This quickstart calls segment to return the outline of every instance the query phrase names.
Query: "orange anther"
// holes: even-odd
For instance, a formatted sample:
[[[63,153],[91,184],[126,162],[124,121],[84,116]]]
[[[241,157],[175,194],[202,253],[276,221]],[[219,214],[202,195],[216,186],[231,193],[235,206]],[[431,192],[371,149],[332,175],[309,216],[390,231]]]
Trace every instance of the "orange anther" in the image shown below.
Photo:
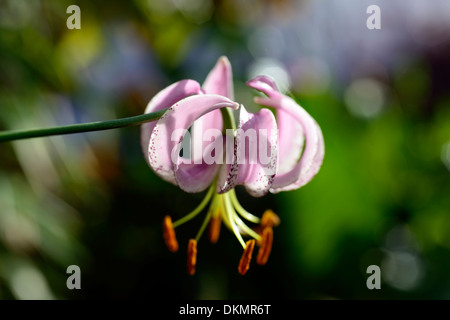
[[[271,227],[275,227],[279,225],[280,223],[280,218],[271,210],[269,209],[265,211],[261,219],[260,225],[263,227],[269,226]]]
[[[221,217],[219,212],[214,218],[214,216],[210,219],[209,230],[209,238],[210,242],[214,244],[215,243],[218,241],[220,233],[221,227]]]
[[[245,248],[238,267],[238,270],[241,275],[245,275],[249,268],[252,256],[252,254],[255,244],[255,240],[253,239],[246,242],[246,246]]]
[[[272,248],[273,240],[273,231],[272,227],[268,226],[263,229],[262,236],[261,245],[258,252],[257,259],[257,264],[260,265],[265,265],[267,262]]]
[[[172,221],[170,216],[166,215],[164,218],[163,223],[163,236],[165,240],[166,245],[171,252],[175,252],[178,250],[179,246],[176,238],[175,231],[173,227]]]
[[[190,239],[188,244],[187,257],[187,270],[189,275],[194,275],[196,266],[197,256],[197,241],[194,239]]]

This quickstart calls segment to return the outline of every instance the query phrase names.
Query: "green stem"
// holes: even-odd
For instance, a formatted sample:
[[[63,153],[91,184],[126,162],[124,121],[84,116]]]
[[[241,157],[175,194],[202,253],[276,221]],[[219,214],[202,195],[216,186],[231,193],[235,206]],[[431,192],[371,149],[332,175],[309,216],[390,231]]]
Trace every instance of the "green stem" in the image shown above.
[[[6,131],[0,132],[0,142],[5,142],[15,140],[49,136],[56,135],[70,134],[84,132],[96,131],[112,129],[141,124],[147,122],[155,121],[162,117],[162,116],[167,109],[162,110],[137,116],[113,120],[76,124],[54,127],[28,130]]]
[[[227,108],[222,108],[220,109],[222,114],[223,123],[223,127],[224,133],[226,133],[225,129],[231,129],[236,130],[236,125],[234,116],[233,111],[231,108],[225,107]]]

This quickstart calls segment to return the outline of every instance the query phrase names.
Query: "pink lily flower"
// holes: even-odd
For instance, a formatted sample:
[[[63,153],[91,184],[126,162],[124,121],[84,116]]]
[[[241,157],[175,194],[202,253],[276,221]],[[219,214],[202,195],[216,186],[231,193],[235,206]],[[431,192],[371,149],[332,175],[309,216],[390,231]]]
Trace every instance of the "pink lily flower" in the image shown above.
[[[195,274],[197,243],[208,223],[210,241],[215,243],[219,237],[221,221],[234,233],[244,249],[238,269],[241,274],[245,274],[249,267],[255,242],[260,246],[256,262],[261,265],[266,263],[271,250],[273,238],[273,227],[279,224],[279,218],[269,209],[260,218],[248,212],[239,204],[234,189],[238,185],[243,185],[252,196],[259,197],[269,192],[276,193],[281,191],[298,189],[310,181],[320,169],[324,155],[324,142],[320,128],[313,118],[291,98],[279,92],[273,80],[266,76],[259,76],[247,82],[248,86],[263,93],[264,97],[255,97],[255,103],[275,109],[276,117],[267,107],[254,114],[247,112],[245,108],[234,101],[231,66],[227,58],[221,57],[202,85],[193,80],[184,80],[174,83],[157,94],[149,103],[145,111],[147,113],[169,108],[156,123],[144,123],[141,128],[141,146],[148,164],[158,176],[188,192],[201,192],[208,189],[206,196],[199,206],[190,213],[173,223],[169,216],[165,217],[163,225],[165,242],[171,251],[178,251],[174,229],[195,217],[210,203],[210,207],[197,236],[189,241],[188,252],[188,273]],[[252,229],[243,222],[241,217],[259,225]],[[236,127],[232,110],[239,110],[239,121]],[[190,142],[191,157],[184,156]],[[242,236],[253,238],[245,242]]]

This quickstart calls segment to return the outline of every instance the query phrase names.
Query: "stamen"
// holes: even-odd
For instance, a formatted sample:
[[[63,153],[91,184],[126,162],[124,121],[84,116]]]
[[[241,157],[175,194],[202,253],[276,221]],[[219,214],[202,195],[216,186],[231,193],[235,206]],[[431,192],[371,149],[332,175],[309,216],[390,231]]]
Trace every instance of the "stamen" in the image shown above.
[[[196,266],[197,256],[197,241],[194,239],[190,239],[188,244],[187,259],[187,270],[189,275],[194,275]]]
[[[163,220],[163,236],[165,240],[166,245],[171,252],[175,252],[178,250],[179,246],[176,237],[171,218],[170,216],[166,215]]]
[[[239,263],[238,270],[241,275],[245,275],[249,268],[252,256],[252,254],[255,244],[255,240],[253,239],[247,241],[244,251]]]
[[[227,207],[225,205],[225,199],[227,194],[216,194],[217,202],[217,206],[220,211],[222,218],[223,222],[227,228],[229,228],[231,231],[233,228],[229,219],[227,211]]]
[[[258,233],[251,229],[240,219],[238,215],[235,214],[234,217],[236,223],[242,230],[242,231],[246,233],[250,236],[254,238],[258,241],[261,241],[261,237]]]
[[[195,238],[195,241],[199,241],[207,225],[210,220],[211,216],[211,210],[209,210],[205,217],[201,226]]]
[[[267,262],[272,248],[273,240],[273,231],[272,227],[268,226],[266,226],[263,231],[262,234],[262,239],[260,247],[258,252],[257,259],[257,264],[260,265],[265,265]]]
[[[235,209],[242,217],[251,222],[256,223],[260,223],[260,218],[257,217],[253,215],[243,208],[239,202],[236,196],[235,190],[233,189],[228,192],[232,203]]]
[[[209,189],[205,197],[199,205],[191,212],[173,223],[173,227],[175,228],[187,222],[193,218],[201,212],[209,202],[209,201],[215,190],[215,184],[213,183]]]
[[[243,239],[238,228],[237,227],[232,215],[233,213],[235,214],[234,210],[233,208],[229,197],[227,193],[223,195],[225,211],[225,216],[227,216],[227,219],[230,224],[233,231],[233,232],[238,240],[241,244],[244,249],[246,248],[246,244]]]
[[[210,242],[214,244],[218,241],[220,233],[221,227],[221,212],[217,210],[215,213],[214,211],[210,220],[209,229],[209,238]]]
[[[270,226],[271,227],[275,227],[279,225],[280,223],[280,218],[271,210],[269,209],[264,212],[262,217],[261,219],[261,223],[260,223],[262,227]]]

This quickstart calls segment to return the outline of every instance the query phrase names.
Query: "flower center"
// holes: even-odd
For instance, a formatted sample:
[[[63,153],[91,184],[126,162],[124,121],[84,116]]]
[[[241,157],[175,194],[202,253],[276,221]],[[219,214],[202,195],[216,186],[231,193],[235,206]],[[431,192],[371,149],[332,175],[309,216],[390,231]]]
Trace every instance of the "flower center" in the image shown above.
[[[261,218],[257,217],[246,210],[239,204],[234,188],[223,194],[219,194],[215,192],[216,183],[212,183],[205,197],[199,205],[191,212],[173,223],[169,216],[165,216],[163,223],[164,237],[167,246],[172,253],[178,251],[178,244],[175,233],[176,228],[196,217],[210,204],[201,226],[195,237],[189,241],[188,252],[188,261],[187,265],[189,274],[193,275],[195,272],[197,249],[197,244],[202,236],[209,223],[209,229],[208,236],[211,243],[216,243],[219,237],[222,222],[232,231],[244,250],[238,269],[239,273],[243,275],[248,271],[255,242],[259,245],[259,251],[257,257],[257,262],[260,266],[266,264],[272,247],[273,237],[273,227],[278,225],[280,221],[279,217],[270,210],[266,210]],[[251,229],[242,219],[257,225]],[[250,237],[250,240],[244,241],[244,237]]]

